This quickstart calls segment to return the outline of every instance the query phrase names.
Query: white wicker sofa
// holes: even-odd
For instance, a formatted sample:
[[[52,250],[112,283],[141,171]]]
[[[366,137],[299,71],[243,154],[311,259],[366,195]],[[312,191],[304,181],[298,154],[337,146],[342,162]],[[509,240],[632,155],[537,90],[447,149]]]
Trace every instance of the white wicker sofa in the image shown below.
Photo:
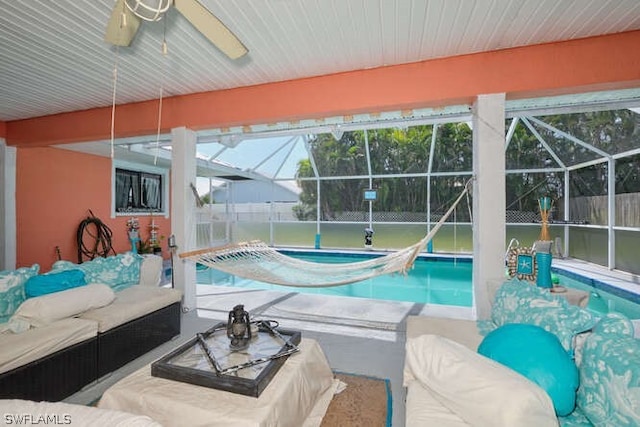
[[[567,303],[560,297],[554,297],[533,286],[508,282],[502,285],[495,298],[490,321],[481,322],[416,316],[407,318],[406,358],[404,368],[404,384],[407,390],[406,403],[406,427],[428,426],[451,427],[486,426],[532,427],[551,426],[570,427],[640,425],[640,341],[634,337],[633,323],[620,313],[599,314]],[[537,326],[556,336],[559,345],[573,355],[579,378],[579,386],[572,391],[576,403],[571,412],[557,416],[558,410],[556,403],[540,384],[497,362],[477,353],[476,349],[486,343],[484,333],[515,325]],[[548,360],[544,373],[548,378],[558,359]]]
[[[63,272],[82,269],[88,283],[26,299],[18,306],[8,322],[0,325],[0,398],[58,401],[172,338],[180,333],[181,291],[159,287],[163,259],[154,255],[145,256],[122,254],[77,265],[67,262],[57,262],[51,272],[41,276],[50,287]],[[113,265],[123,265],[137,273],[126,279]],[[134,276],[136,281],[129,283],[122,283]]]

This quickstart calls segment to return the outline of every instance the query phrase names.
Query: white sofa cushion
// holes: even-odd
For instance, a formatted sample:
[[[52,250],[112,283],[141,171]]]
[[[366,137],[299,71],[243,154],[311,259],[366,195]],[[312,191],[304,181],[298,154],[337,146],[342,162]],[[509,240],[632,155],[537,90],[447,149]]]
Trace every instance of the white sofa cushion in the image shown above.
[[[20,334],[15,334],[8,331],[0,334],[0,373],[6,372],[76,344],[97,336],[98,326],[96,322],[74,318],[65,318],[54,323],[26,331]]]
[[[112,304],[101,308],[87,311],[80,315],[81,318],[97,321],[99,325],[98,332],[105,332],[117,326],[151,313],[181,300],[183,294],[178,290],[167,288],[136,285],[115,293],[116,297]]]
[[[140,268],[139,285],[156,287],[160,285],[162,275],[163,261],[162,257],[156,255],[146,254],[142,255],[143,259]]]
[[[10,328],[13,332],[21,332],[30,327],[39,327],[50,324],[58,320],[78,315],[88,310],[105,306],[111,303],[115,297],[113,290],[109,286],[102,284],[91,284],[83,286],[28,299],[24,301],[16,311],[9,322]]]
[[[436,399],[466,422],[476,427],[557,427],[558,423],[552,402],[548,395],[537,385],[514,371],[472,351],[459,343],[437,335],[425,335],[408,340],[406,346],[405,377],[405,385],[415,379],[431,391]]]
[[[418,381],[414,380],[407,384],[406,409],[405,427],[422,427],[426,426],[443,427],[469,427],[470,425],[442,404],[434,397],[432,392]]]

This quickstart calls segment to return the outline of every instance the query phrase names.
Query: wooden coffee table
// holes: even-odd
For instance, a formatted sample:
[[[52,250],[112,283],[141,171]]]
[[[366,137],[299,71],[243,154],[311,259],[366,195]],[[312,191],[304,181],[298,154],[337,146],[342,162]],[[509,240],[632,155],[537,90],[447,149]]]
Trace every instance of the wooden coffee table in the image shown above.
[[[282,427],[319,426],[338,385],[322,350],[317,341],[303,338],[299,346],[300,351],[290,356],[260,396],[257,398],[152,376],[150,364],[119,381],[106,391],[99,402],[98,407],[119,410],[135,414],[147,415],[166,427],[175,426],[197,426]]]

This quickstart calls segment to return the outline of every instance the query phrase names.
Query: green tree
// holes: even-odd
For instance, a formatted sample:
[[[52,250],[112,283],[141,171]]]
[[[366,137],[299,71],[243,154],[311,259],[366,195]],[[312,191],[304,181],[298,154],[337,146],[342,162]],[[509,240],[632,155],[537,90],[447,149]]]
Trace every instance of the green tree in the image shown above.
[[[600,154],[565,137],[565,132],[607,153],[614,154],[640,147],[640,115],[627,109],[546,116],[540,119],[562,132],[555,131],[531,122],[535,130],[543,139],[543,144],[522,121],[517,126],[505,154],[507,170],[517,170],[521,172],[508,174],[506,178],[506,205],[508,210],[537,212],[539,197],[549,196],[556,202],[564,196],[564,175],[562,171],[544,171],[562,165],[571,166],[599,158]],[[341,139],[337,140],[330,134],[316,135],[310,142],[310,148],[321,178],[340,177],[336,180],[322,179],[320,196],[321,218],[326,221],[342,211],[364,211],[366,206],[362,198],[362,191],[369,186],[364,131],[344,132]],[[427,172],[434,125],[418,125],[404,129],[392,128],[369,130],[367,134],[372,173],[376,175],[397,175]],[[434,172],[470,172],[472,168],[472,131],[466,123],[448,123],[437,126],[436,144],[432,161]],[[374,208],[379,211],[426,212],[427,204],[426,178],[410,177],[375,178],[374,185],[379,192]],[[571,171],[570,189],[572,196],[606,194],[608,169],[606,162]],[[431,178],[431,213],[443,213],[459,193],[467,176],[448,174]],[[629,157],[616,160],[616,192],[640,192],[640,154]],[[315,208],[318,197],[316,180],[297,180],[302,190],[299,217],[315,218]],[[315,178],[310,161],[305,159],[298,164],[297,178]],[[458,221],[469,220],[467,213],[459,210]],[[505,125],[505,136],[509,125],[509,120]],[[358,179],[344,179],[353,175]]]

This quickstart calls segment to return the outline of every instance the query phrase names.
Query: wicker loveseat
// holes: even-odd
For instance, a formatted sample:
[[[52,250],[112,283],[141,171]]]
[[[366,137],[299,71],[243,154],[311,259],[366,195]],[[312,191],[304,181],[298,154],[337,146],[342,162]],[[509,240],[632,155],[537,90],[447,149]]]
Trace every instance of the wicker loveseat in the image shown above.
[[[144,256],[128,253],[105,258],[96,259],[79,265],[62,261],[55,264],[49,273],[38,275],[38,266],[0,273],[0,298],[4,298],[4,323],[0,323],[0,398],[56,401],[61,400],[170,339],[180,333],[181,302],[182,294],[177,290],[159,287],[163,259],[152,255]],[[35,295],[18,304],[9,300],[19,294],[20,286]],[[75,282],[78,270],[83,273],[84,283]],[[7,307],[12,305],[14,310],[7,318]]]

